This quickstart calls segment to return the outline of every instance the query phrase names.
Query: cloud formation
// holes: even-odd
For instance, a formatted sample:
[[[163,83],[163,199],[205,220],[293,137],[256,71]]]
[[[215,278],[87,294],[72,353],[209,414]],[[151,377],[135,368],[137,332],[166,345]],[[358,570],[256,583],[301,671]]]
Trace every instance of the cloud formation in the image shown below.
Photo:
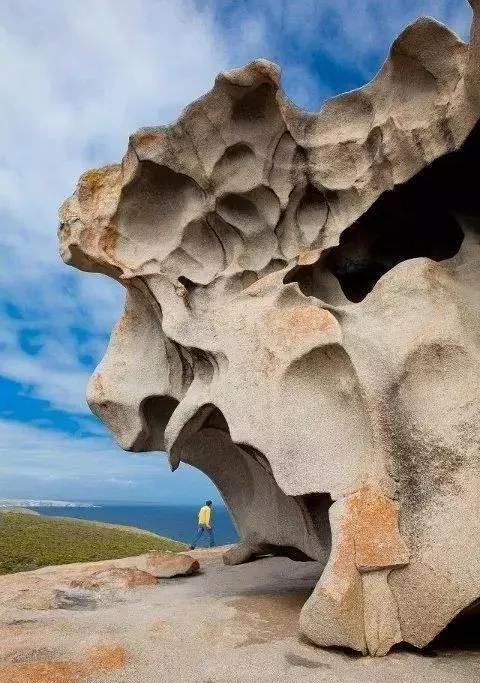
[[[132,497],[138,502],[193,503],[211,496],[217,503],[221,499],[208,480],[197,470],[184,464],[178,474],[170,472],[166,458],[153,455],[131,455],[112,445],[111,440],[107,435],[77,437],[54,430],[7,420],[0,420],[0,498],[67,499],[72,496],[78,500],[124,501]]]
[[[130,132],[139,126],[172,120],[184,104],[207,88],[219,65],[225,61],[214,34],[211,16],[187,0],[174,3],[152,0],[135,3],[124,1],[65,0],[41,3],[30,0],[7,0],[0,6],[0,59],[6,67],[0,73],[1,122],[0,129],[0,218],[2,225],[2,258],[0,280],[4,302],[14,306],[16,315],[7,315],[1,333],[2,355],[0,374],[30,387],[35,395],[48,400],[57,408],[85,412],[84,387],[92,364],[100,357],[106,334],[118,314],[122,299],[121,288],[97,276],[85,278],[59,264],[56,241],[57,208],[63,198],[70,194],[81,171],[121,158]],[[24,342],[35,335],[34,353]]]

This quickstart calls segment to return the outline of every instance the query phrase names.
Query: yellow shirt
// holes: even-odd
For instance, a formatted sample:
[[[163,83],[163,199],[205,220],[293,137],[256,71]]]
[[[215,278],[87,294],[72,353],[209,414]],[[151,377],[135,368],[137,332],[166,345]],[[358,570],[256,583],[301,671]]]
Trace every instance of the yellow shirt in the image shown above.
[[[205,505],[200,508],[198,515],[198,524],[207,526],[210,524],[210,520],[211,512],[210,507],[206,505]]]

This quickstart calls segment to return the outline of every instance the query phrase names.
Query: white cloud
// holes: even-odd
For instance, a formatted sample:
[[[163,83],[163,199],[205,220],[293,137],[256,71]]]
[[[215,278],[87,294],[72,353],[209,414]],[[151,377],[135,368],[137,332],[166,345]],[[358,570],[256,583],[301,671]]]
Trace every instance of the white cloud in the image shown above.
[[[188,0],[173,3],[165,0],[144,0],[136,3],[125,0],[86,0],[79,4],[76,0],[39,3],[34,0],[6,0],[0,7],[0,60],[9,66],[0,72],[1,109],[0,122],[4,178],[9,180],[2,185],[2,205],[22,226],[29,236],[43,236],[38,245],[42,250],[41,256],[48,260],[55,259],[55,224],[52,220],[61,199],[72,191],[75,180],[83,169],[94,164],[118,159],[123,153],[129,132],[140,126],[171,120],[185,103],[208,87],[222,58],[213,33],[211,20]]]
[[[227,16],[227,27],[230,44],[235,45],[235,59],[263,56],[279,60],[285,65],[286,85],[288,95],[304,107],[319,107],[324,98],[339,93],[333,75],[344,69],[343,77],[352,77],[360,85],[371,77],[378,69],[394,38],[405,26],[421,16],[432,16],[452,28],[464,39],[468,38],[471,16],[468,0],[303,0],[299,3],[288,0],[244,0],[232,5]],[[320,66],[322,55],[330,60],[330,64]]]
[[[45,499],[106,500],[131,498],[137,500],[168,502],[179,504],[195,502],[199,499],[212,497],[219,502],[219,495],[211,482],[198,471],[185,465],[174,473],[170,472],[165,455],[159,454],[142,455],[126,453],[116,446],[105,436],[95,436],[77,437],[31,424],[24,424],[11,420],[0,420],[0,498],[32,497]]]
[[[337,60],[352,64],[359,64],[359,58],[364,67],[370,55],[377,53],[379,45],[384,46],[385,53],[395,35],[406,25],[421,16],[431,16],[445,23],[463,38],[467,39],[471,18],[471,12],[467,2],[458,2],[458,0],[396,0],[392,2],[379,2],[375,0],[326,0],[320,4],[325,14],[329,13],[333,20],[336,31],[335,39],[325,46],[329,53]],[[308,5],[312,8],[312,2]]]
[[[142,0],[133,3],[128,0],[58,0],[44,3],[33,0],[5,0],[0,6],[0,101],[0,244],[3,257],[0,266],[0,285],[6,298],[24,313],[19,319],[2,322],[0,373],[29,387],[32,394],[50,401],[53,406],[80,413],[86,410],[84,395],[88,372],[78,358],[86,353],[98,360],[105,345],[105,338],[119,312],[123,298],[121,288],[99,277],[76,274],[60,264],[56,244],[57,210],[61,201],[72,192],[77,178],[86,168],[121,159],[130,133],[142,125],[162,123],[175,118],[182,106],[208,88],[225,59],[210,16],[192,0]],[[19,344],[22,333],[36,328],[41,349],[34,358]],[[82,328],[88,337],[80,343],[72,328]]]

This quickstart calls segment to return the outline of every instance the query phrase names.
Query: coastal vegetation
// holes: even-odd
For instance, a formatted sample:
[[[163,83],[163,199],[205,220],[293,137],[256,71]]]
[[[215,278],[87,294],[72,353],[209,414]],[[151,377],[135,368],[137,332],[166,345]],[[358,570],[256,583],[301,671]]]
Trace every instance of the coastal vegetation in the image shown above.
[[[81,562],[106,560],[138,555],[152,550],[177,552],[187,549],[185,544],[137,528],[91,521],[60,517],[49,517],[37,514],[27,514],[28,511],[12,510],[0,512],[0,574],[32,570],[45,566]]]

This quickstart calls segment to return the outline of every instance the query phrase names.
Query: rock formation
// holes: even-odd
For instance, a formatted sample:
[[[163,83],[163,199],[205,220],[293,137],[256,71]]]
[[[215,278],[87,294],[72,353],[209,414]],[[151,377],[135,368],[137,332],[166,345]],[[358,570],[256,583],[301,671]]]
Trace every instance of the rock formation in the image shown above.
[[[156,585],[160,580],[192,575],[200,570],[200,564],[197,558],[184,553],[174,553],[153,551],[143,555],[118,559],[75,563],[42,567],[36,570],[5,575],[0,575],[0,612],[4,612],[6,608],[42,610],[57,609],[95,609],[98,604],[108,605],[117,602],[115,592],[138,587]],[[196,551],[195,556],[202,555]]]
[[[300,618],[301,631],[318,645],[337,645],[380,656],[401,640],[422,648],[458,614],[480,598],[480,364],[480,212],[477,173],[480,145],[480,2],[470,0],[475,16],[469,45],[462,42],[444,26],[429,18],[416,21],[397,38],[382,69],[366,87],[329,100],[319,113],[304,113],[289,102],[279,89],[279,68],[263,59],[219,75],[211,92],[187,107],[174,125],[142,129],[131,136],[123,163],[84,173],[73,196],[61,208],[60,244],[63,259],[81,270],[105,273],[126,286],[125,309],[112,334],[108,351],[91,379],[87,397],[92,410],[105,421],[123,448],[134,451],[166,450],[173,470],[183,461],[200,468],[216,483],[231,511],[243,542],[227,554],[226,562],[240,562],[266,552],[320,560],[326,567]]]

